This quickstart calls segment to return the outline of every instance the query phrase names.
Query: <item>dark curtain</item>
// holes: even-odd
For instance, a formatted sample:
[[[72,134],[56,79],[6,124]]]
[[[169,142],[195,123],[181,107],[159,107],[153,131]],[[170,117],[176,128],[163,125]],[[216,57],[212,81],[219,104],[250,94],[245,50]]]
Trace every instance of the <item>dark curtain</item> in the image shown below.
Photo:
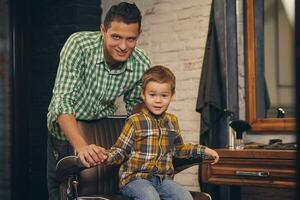
[[[222,78],[223,68],[220,58],[220,50],[217,37],[215,20],[214,15],[214,6],[212,5],[210,16],[209,28],[207,38],[204,57],[202,71],[201,75],[196,108],[196,111],[201,113],[201,119],[200,140],[201,144],[214,148],[219,147],[218,139],[220,135],[217,135],[220,124],[224,120],[222,120],[226,102],[224,86],[226,81]]]
[[[203,62],[198,94],[196,109],[197,112],[201,113],[200,140],[201,144],[214,148],[226,147],[228,139],[227,131],[228,117],[228,113],[233,113],[233,118],[238,118],[238,78],[237,55],[237,46],[235,1],[226,0],[228,1],[213,1],[210,15],[209,26]]]
[[[228,146],[228,136],[227,132],[228,128],[228,114],[232,113],[233,118],[238,118],[238,78],[237,55],[236,14],[235,1],[228,0],[224,1],[213,1],[212,4],[209,23],[209,27],[206,44],[199,87],[196,109],[201,115],[200,134],[200,143],[211,148],[220,148]],[[215,200],[221,199],[223,200],[230,199],[230,188],[227,186],[215,186],[201,183],[201,179],[199,179],[201,190],[210,193]],[[201,171],[201,165],[199,165],[199,174]]]

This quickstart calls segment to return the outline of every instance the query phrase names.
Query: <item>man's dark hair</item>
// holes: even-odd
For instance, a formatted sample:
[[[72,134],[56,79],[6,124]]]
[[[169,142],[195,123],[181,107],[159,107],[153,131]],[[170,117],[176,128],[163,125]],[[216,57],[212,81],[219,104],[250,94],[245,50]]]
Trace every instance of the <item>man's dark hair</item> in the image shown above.
[[[125,2],[121,2],[121,3],[117,5],[113,5],[109,10],[106,15],[104,22],[104,26],[106,30],[110,27],[112,21],[116,21],[123,22],[127,24],[136,23],[138,23],[139,28],[139,32],[141,28],[141,21],[142,17],[140,11],[137,6],[133,3],[133,4]]]

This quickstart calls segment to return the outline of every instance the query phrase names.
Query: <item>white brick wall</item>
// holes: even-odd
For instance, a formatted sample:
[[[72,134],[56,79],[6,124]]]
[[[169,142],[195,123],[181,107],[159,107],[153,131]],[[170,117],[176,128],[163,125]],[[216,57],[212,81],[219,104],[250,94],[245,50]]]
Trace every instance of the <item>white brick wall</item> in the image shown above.
[[[142,33],[139,39],[138,46],[144,49],[151,59],[153,65],[160,64],[167,66],[172,70],[177,78],[177,85],[175,97],[169,108],[169,112],[176,114],[178,116],[180,125],[183,132],[183,136],[186,142],[199,142],[200,118],[199,114],[195,110],[196,102],[203,58],[209,19],[211,0],[143,0],[127,2],[135,2],[140,9],[143,15],[142,28]],[[199,191],[198,178],[198,167],[192,167],[175,176],[175,181],[181,184],[188,189],[194,191]],[[102,0],[102,6],[104,15],[112,4],[122,2],[118,0]],[[124,107],[120,109],[119,113],[124,112]]]

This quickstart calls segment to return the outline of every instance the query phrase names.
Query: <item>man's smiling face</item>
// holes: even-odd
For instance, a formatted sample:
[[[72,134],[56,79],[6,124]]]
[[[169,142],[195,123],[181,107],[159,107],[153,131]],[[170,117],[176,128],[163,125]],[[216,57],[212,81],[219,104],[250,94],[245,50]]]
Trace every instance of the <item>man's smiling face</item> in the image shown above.
[[[104,48],[104,54],[105,60],[108,65],[113,68],[117,66],[121,63],[127,61],[129,57],[133,51],[136,45],[137,40],[139,35],[139,25],[136,23],[127,24],[123,22],[119,21],[112,21],[108,29],[106,29],[102,24],[101,27],[101,32],[103,36]]]

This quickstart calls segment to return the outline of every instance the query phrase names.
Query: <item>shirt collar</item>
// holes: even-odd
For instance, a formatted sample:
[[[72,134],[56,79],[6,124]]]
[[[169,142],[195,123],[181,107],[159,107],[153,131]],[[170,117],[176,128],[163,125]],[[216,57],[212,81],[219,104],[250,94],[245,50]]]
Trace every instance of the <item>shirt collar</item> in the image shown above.
[[[153,120],[160,122],[158,123],[163,123],[163,125],[166,120],[167,122],[166,112],[164,112],[160,115],[155,115],[146,108],[143,108],[141,112],[148,116]]]
[[[123,63],[121,67],[117,69],[111,70],[109,71],[113,71],[113,74],[118,74],[122,73],[127,69],[131,71],[133,71],[134,55],[134,49],[131,55],[126,62]],[[99,42],[99,56],[97,58],[97,62],[95,63],[103,63],[108,71],[109,69],[105,61],[104,54],[104,52],[103,47],[104,49],[103,41],[103,37],[100,31]]]

